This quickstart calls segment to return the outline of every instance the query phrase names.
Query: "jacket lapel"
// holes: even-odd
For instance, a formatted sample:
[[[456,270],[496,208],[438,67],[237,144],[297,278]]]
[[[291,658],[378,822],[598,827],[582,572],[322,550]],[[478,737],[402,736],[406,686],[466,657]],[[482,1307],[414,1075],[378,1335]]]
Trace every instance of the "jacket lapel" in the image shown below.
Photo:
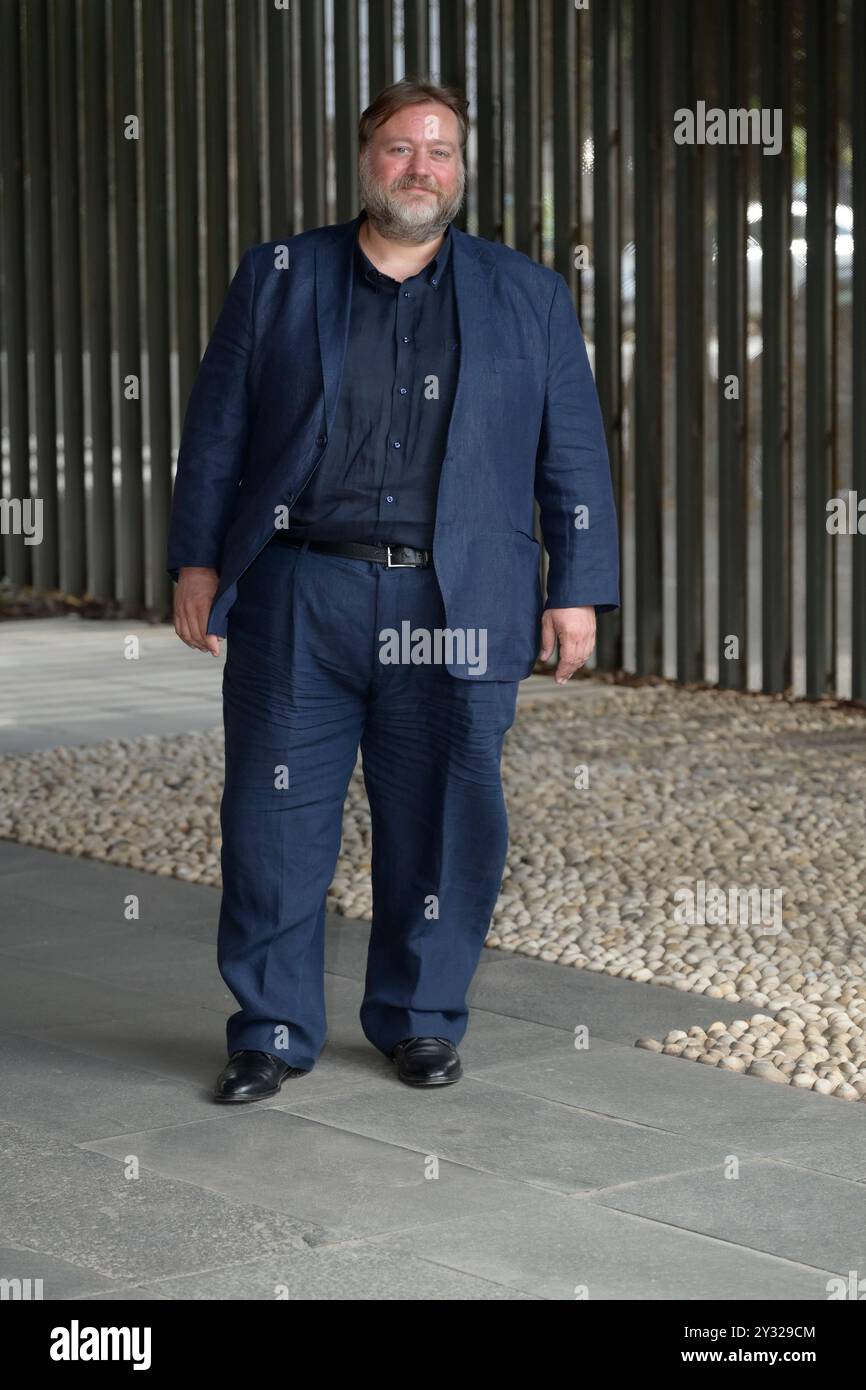
[[[315,248],[315,290],[318,339],[321,360],[327,432],[331,431],[336,408],[348,337],[353,281],[353,246],[361,218],[360,213],[357,217],[332,229],[332,234]]]
[[[472,384],[480,367],[491,357],[493,341],[490,308],[492,300],[491,289],[494,259],[481,242],[465,233],[452,224],[452,268],[460,344],[460,355],[456,387],[443,464],[449,455],[453,439],[459,439],[463,429],[462,418],[466,402],[479,401],[472,389]]]

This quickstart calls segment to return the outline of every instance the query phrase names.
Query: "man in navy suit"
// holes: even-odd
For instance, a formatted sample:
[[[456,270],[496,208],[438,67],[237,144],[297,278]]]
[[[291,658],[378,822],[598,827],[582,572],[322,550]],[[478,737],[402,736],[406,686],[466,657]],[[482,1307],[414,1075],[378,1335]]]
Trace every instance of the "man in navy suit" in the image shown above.
[[[242,257],[198,372],[185,416],[170,523],[168,570],[176,581],[175,630],[189,646],[218,655],[221,636],[229,637],[224,674],[225,783],[221,806],[223,890],[217,943],[220,972],[240,1005],[227,1023],[228,1062],[216,1082],[216,1100],[245,1103],[277,1094],[284,1080],[312,1070],[326,1038],[323,975],[325,903],[339,853],[344,799],[360,747],[372,821],[373,916],[360,1025],[407,1085],[449,1085],[462,1075],[457,1047],[469,1022],[466,1000],[501,884],[508,834],[499,767],[504,737],[514,718],[518,683],[559,644],[556,680],[563,684],[593,651],[596,614],[619,604],[617,529],[602,419],[581,331],[564,277],[504,245],[467,235],[452,224],[464,198],[467,103],[455,90],[406,79],[383,91],[362,115],[359,125],[361,214],[350,221],[251,248]],[[542,598],[534,513],[536,499],[549,563],[546,596]]]

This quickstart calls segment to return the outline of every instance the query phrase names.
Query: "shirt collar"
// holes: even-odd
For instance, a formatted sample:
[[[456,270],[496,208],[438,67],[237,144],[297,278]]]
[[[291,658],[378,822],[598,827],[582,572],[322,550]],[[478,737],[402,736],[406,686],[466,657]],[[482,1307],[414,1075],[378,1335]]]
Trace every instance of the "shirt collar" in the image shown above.
[[[451,234],[451,223],[445,229],[442,243],[434,258],[424,267],[422,273],[428,282],[435,288],[441,283],[442,277],[450,261],[453,238]],[[360,225],[367,217],[366,210],[362,210],[358,222],[355,238],[356,263],[360,272],[377,288],[383,282],[389,286],[397,282],[379,272],[369,259],[360,244],[359,235]]]

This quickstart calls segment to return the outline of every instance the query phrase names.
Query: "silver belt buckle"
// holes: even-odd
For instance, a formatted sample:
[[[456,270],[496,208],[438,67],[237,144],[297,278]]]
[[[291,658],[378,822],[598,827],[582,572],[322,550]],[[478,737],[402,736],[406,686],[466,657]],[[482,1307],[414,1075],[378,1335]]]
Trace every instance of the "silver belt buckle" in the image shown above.
[[[409,567],[416,567],[410,562],[400,562],[392,563],[391,555],[392,547],[391,545],[386,545],[387,557],[387,563],[386,567],[390,568]]]

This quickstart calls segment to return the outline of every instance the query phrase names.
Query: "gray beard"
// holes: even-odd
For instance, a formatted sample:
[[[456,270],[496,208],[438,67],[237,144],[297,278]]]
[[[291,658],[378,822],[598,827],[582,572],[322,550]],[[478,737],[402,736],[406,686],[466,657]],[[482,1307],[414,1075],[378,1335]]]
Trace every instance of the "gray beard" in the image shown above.
[[[407,215],[407,207],[399,203],[396,196],[376,181],[369,172],[365,158],[359,167],[359,183],[361,202],[372,225],[378,233],[387,239],[421,245],[430,241],[442,234],[460,210],[465,192],[465,169],[461,164],[461,176],[452,196],[444,197],[439,189],[435,191],[436,205],[428,210],[423,218],[415,219]]]

